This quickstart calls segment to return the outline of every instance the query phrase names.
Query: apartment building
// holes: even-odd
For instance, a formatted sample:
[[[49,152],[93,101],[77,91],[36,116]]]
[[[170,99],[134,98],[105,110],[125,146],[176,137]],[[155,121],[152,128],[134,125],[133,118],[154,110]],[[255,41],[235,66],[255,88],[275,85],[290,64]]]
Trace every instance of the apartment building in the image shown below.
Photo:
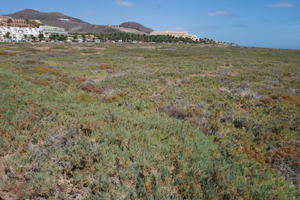
[[[37,38],[40,33],[40,29],[35,27],[24,27],[4,26],[0,26],[0,40],[10,39],[14,41],[19,41],[23,40],[28,39],[31,37],[35,37]],[[10,33],[8,34],[9,38],[7,38],[7,33]]]
[[[43,33],[44,37],[48,37],[53,34],[64,35],[68,33],[62,28],[50,26],[42,26],[36,25],[39,23],[32,23],[28,20],[24,19],[16,19],[6,16],[1,16],[0,14],[0,41],[7,40],[18,41],[27,40],[33,37],[38,38],[39,35]]]
[[[39,28],[42,33],[43,33],[44,37],[48,37],[47,38],[51,36],[49,35],[56,34],[61,35],[65,35],[69,34],[65,31],[65,29],[58,27],[51,26],[47,26],[43,25],[44,26],[40,26]]]
[[[167,31],[154,31],[149,34],[151,35],[168,35],[172,36],[177,37],[189,38],[195,41],[198,41],[199,39],[199,37],[195,35],[187,33],[188,32],[183,32]]]

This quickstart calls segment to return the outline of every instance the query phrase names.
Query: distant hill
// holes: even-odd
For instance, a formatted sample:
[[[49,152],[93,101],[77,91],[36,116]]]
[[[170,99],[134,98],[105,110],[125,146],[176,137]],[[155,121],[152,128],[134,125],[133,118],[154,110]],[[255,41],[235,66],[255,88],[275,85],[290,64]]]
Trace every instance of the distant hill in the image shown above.
[[[30,9],[26,9],[21,11],[6,15],[15,18],[19,18],[36,20],[40,20],[43,24],[47,25],[60,27],[64,29],[69,32],[85,32],[102,33],[125,32],[130,32],[140,34],[147,34],[152,29],[147,28],[142,25],[138,23],[132,22],[123,23],[120,29],[116,26],[98,25],[91,24],[80,19],[68,16],[62,13],[56,12],[41,12],[36,10]]]
[[[126,22],[119,25],[121,27],[135,29],[142,32],[149,33],[153,31],[153,30],[142,25],[136,22]]]

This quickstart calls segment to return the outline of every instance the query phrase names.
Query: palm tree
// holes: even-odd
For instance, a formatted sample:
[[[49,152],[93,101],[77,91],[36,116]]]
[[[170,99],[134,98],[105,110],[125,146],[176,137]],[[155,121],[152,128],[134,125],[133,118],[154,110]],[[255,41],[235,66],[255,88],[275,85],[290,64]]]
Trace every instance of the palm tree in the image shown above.
[[[7,21],[7,24],[10,25],[13,23],[13,20],[9,18]]]
[[[44,35],[41,31],[38,36],[38,37],[40,41],[44,39]]]
[[[4,38],[8,39],[12,38],[10,36],[10,32],[7,32],[4,36]]]

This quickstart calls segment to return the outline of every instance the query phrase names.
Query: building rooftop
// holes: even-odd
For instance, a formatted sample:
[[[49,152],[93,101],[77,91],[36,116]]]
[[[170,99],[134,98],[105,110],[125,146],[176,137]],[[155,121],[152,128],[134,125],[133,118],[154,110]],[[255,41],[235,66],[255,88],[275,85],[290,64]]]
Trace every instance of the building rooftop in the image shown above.
[[[13,19],[11,17],[7,16],[0,15],[0,19]]]

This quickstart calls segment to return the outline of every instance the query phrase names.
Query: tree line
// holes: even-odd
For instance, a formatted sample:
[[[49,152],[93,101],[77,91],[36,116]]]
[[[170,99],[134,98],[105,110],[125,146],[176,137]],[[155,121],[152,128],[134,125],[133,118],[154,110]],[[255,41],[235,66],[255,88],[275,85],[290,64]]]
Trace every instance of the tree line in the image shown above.
[[[181,37],[177,37],[169,35],[146,35],[130,33],[120,32],[113,33],[69,33],[69,35],[53,34],[50,35],[49,38],[50,41],[66,41],[71,39],[75,41],[80,39],[84,42],[86,41],[93,42],[98,41],[105,42],[109,42],[113,41],[118,42],[120,41],[125,42],[143,42],[152,43],[150,42],[157,43],[183,43],[206,44],[214,44],[219,43],[211,39],[205,38],[199,38],[199,40],[194,40],[190,38]],[[32,35],[24,35],[24,40],[41,41],[47,39],[41,31],[40,34],[36,37]],[[4,36],[4,38],[9,39],[11,38],[11,35],[8,31]]]
[[[75,39],[79,39],[77,38],[80,37],[84,40],[90,35],[94,35],[95,36],[92,40],[109,41],[114,41],[131,42],[135,42],[133,41],[140,42],[147,42],[164,43],[162,42],[169,43],[180,43],[178,42],[187,43],[202,43],[209,44],[216,43],[215,41],[210,39],[204,38],[200,38],[200,39],[196,41],[190,38],[181,37],[177,37],[169,35],[149,35],[143,34],[145,35],[139,34],[120,32],[116,32],[114,33],[97,33],[99,34],[91,33],[73,33],[69,34]]]

